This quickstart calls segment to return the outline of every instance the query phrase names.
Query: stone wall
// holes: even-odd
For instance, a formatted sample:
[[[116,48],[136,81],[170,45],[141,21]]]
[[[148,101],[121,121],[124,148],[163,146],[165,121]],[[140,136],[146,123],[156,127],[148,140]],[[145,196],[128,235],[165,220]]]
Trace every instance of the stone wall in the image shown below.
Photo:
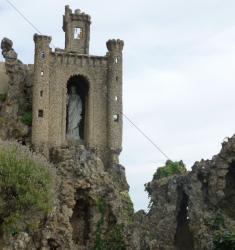
[[[83,76],[89,82],[88,105],[86,112],[87,118],[86,128],[87,134],[85,143],[88,147],[100,149],[106,147],[107,135],[107,127],[106,125],[107,121],[106,106],[107,102],[106,95],[107,61],[106,57],[94,57],[77,55],[62,53],[57,53],[52,55],[52,62],[50,66],[50,98],[51,102],[50,109],[50,116],[53,121],[49,125],[50,129],[49,136],[49,140],[52,145],[58,146],[66,142],[66,110],[67,88],[67,83],[71,76],[78,75]],[[73,61],[76,60],[76,63]]]

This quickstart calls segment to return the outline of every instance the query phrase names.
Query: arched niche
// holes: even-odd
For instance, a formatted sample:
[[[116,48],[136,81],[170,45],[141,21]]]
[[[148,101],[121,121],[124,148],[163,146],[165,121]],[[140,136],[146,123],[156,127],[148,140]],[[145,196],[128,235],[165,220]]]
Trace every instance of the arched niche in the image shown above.
[[[86,138],[88,123],[88,114],[89,110],[88,108],[89,86],[89,82],[87,78],[81,75],[75,75],[70,77],[67,83],[67,92],[66,115],[66,133],[67,139],[72,140],[76,140],[81,142],[85,142]],[[77,123],[77,128],[76,126]]]

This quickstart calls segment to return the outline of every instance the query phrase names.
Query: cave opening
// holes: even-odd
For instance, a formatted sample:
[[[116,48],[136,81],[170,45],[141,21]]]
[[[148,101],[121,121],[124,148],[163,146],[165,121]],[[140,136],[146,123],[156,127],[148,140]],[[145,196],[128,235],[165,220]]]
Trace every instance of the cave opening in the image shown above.
[[[59,246],[54,239],[50,238],[47,240],[48,244],[50,250],[56,250],[60,247]]]
[[[180,250],[194,250],[194,246],[193,235],[190,230],[189,226],[188,207],[188,196],[183,192],[181,200],[178,214],[177,219],[177,226],[175,238],[175,244],[177,248],[175,249]]]
[[[235,220],[235,215],[234,211],[235,203],[235,161],[233,161],[230,165],[228,169],[228,172],[225,177],[226,185],[224,190],[225,196],[222,202],[222,209],[226,215]]]
[[[82,198],[78,198],[76,202],[70,222],[72,226],[73,230],[72,238],[75,244],[77,244],[80,246],[86,246],[86,244],[89,239],[90,225],[89,221],[90,217],[90,209],[89,203],[86,199]]]

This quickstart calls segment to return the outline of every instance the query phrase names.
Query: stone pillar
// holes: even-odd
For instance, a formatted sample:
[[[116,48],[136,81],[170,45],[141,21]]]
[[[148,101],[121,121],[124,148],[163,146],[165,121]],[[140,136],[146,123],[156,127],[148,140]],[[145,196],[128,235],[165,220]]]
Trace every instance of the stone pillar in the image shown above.
[[[120,153],[122,149],[122,129],[123,125],[122,108],[122,52],[124,44],[123,40],[109,40],[107,43],[108,52],[107,57],[108,55],[108,67],[107,90],[107,107],[108,119],[107,123],[108,129],[108,136],[107,134],[109,152],[111,157],[110,162],[112,164],[116,164],[120,161],[118,159]]]
[[[34,71],[33,97],[33,112],[32,135],[32,142],[36,150],[40,150],[42,152],[46,155],[48,154],[48,147],[49,125],[49,85],[50,75],[49,77],[50,71],[50,54],[51,50],[49,46],[51,41],[51,37],[39,35],[34,35],[35,48]]]

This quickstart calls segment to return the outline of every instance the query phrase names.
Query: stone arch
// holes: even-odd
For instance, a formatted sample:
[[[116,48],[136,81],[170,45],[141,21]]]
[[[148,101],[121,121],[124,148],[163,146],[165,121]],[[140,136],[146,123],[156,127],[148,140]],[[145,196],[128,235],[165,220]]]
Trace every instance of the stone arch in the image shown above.
[[[81,120],[79,124],[79,134],[81,141],[85,142],[87,138],[88,127],[89,107],[89,100],[88,102],[89,96],[90,82],[88,78],[83,75],[77,74],[78,75],[73,75],[68,79],[67,84],[67,95],[70,96],[72,87],[74,87],[81,100],[82,104]],[[67,102],[66,111],[66,135],[68,131],[68,104]]]

